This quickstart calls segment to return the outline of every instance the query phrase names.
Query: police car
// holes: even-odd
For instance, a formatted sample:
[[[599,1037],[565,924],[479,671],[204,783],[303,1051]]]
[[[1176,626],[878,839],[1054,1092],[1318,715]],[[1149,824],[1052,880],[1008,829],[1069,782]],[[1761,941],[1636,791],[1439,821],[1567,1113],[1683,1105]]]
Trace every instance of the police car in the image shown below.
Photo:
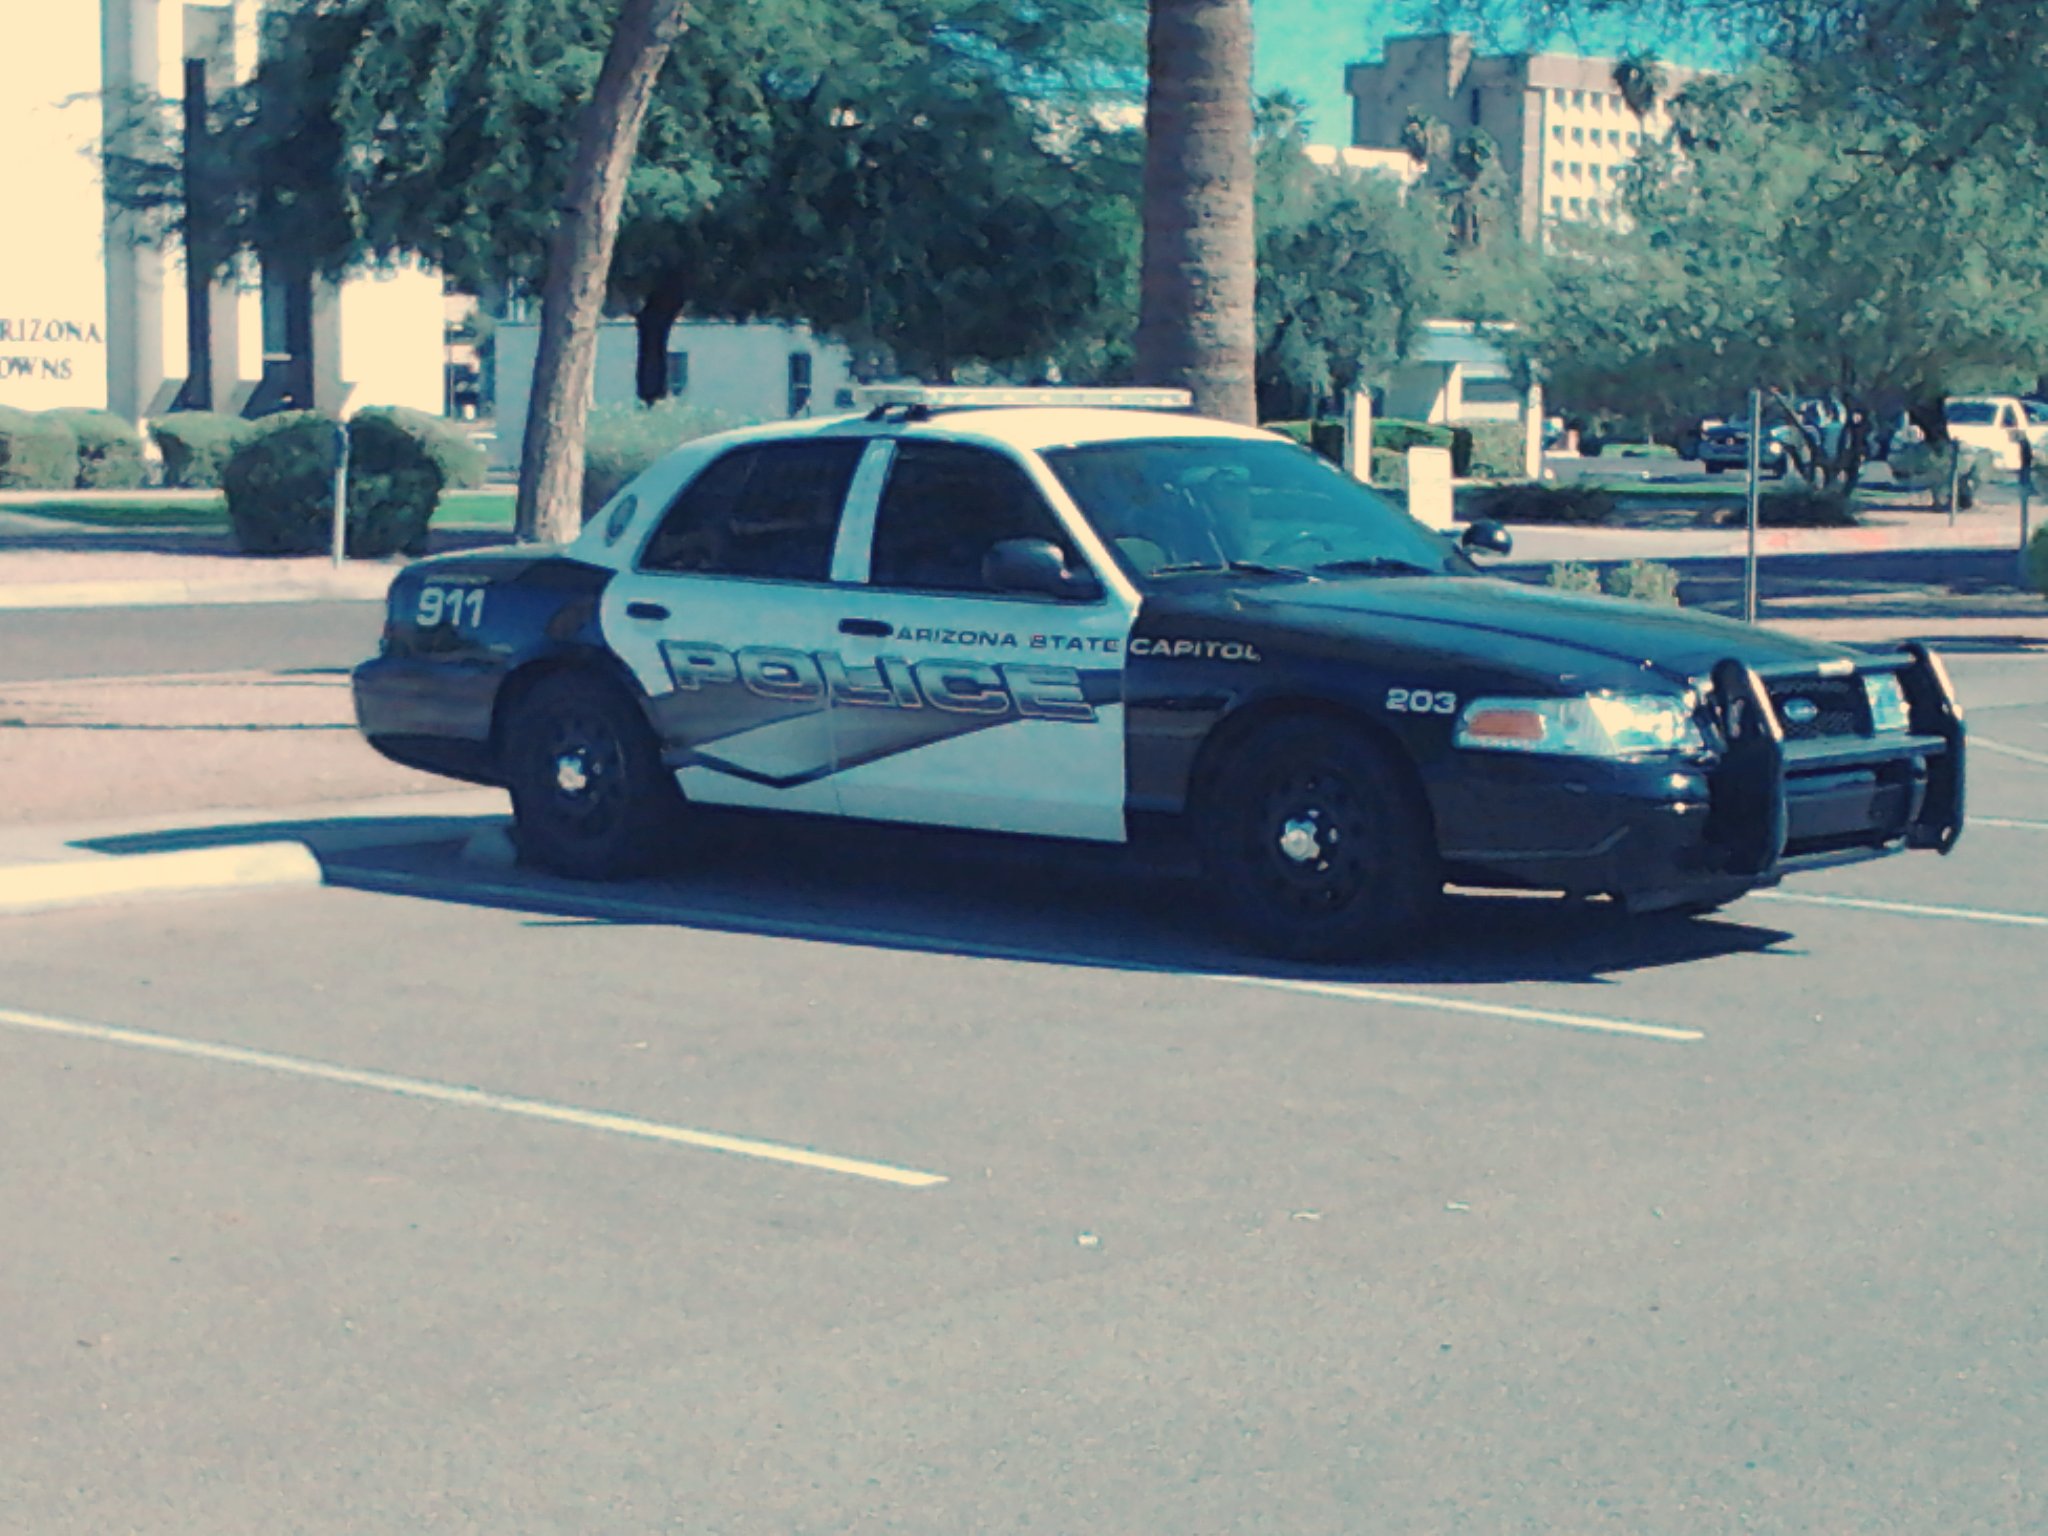
[[[1509,548],[1504,529],[1477,522],[1455,543],[1316,455],[1270,433],[1186,415],[1173,392],[901,390],[859,415],[735,431],[683,445],[623,489],[570,544],[452,555],[408,565],[393,582],[380,654],[354,673],[356,713],[368,741],[396,762],[510,790],[521,857],[566,876],[604,880],[646,871],[696,807],[742,807],[1113,844],[1164,834],[1187,839],[1224,914],[1259,948],[1297,958],[1345,958],[1410,940],[1446,884],[1612,896],[1632,909],[1711,908],[1802,867],[1954,845],[1963,823],[1964,719],[1943,664],[1922,647],[1869,655],[1704,616],[1488,578],[1472,557]]]

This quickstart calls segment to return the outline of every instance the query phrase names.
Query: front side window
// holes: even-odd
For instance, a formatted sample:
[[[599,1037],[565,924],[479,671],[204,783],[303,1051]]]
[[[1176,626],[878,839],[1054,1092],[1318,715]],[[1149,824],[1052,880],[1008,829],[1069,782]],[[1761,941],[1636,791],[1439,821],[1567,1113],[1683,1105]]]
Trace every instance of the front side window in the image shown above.
[[[991,590],[983,578],[983,560],[996,543],[1012,539],[1041,539],[1055,544],[1066,556],[1069,569],[1079,569],[1078,558],[1053,514],[1020,466],[998,453],[961,443],[900,441],[877,512],[870,580],[876,586],[984,594]]]
[[[731,450],[703,469],[672,503],[642,555],[644,570],[806,581],[828,581],[841,508],[865,444],[858,440],[817,440],[751,445]]]
[[[1052,450],[1043,455],[1054,474],[1141,586],[1188,574],[1238,569],[1253,574],[1470,574],[1472,567],[1450,542],[1414,521],[1403,509],[1304,447],[1278,440],[1186,438],[1110,442]]]

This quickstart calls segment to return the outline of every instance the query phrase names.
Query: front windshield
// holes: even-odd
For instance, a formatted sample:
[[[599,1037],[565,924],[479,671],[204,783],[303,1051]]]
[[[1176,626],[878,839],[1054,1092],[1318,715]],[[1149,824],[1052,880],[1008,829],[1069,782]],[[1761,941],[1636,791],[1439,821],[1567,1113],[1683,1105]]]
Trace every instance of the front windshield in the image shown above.
[[[1141,585],[1189,572],[1255,568],[1313,574],[1473,574],[1474,568],[1450,541],[1412,520],[1400,506],[1306,448],[1279,439],[1172,438],[1107,442],[1047,451],[1043,457],[1073,500]]]

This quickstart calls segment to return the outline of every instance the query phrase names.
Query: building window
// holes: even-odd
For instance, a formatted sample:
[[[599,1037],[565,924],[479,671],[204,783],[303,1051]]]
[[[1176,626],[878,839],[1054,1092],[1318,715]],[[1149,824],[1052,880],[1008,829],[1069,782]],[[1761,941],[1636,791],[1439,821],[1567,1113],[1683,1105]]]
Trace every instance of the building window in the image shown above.
[[[1554,88],[1552,93],[1555,104],[1561,106],[1565,104],[1566,100],[1566,91],[1562,88]]]
[[[1560,160],[1551,162],[1551,172],[1554,177],[1561,177],[1564,173],[1564,162]]]
[[[1562,211],[1563,205],[1563,201],[1562,197],[1553,195],[1549,199],[1549,207],[1552,213],[1558,213]]]
[[[1572,105],[1576,107],[1583,107],[1585,103],[1585,92],[1582,90],[1576,90],[1572,92]]]
[[[671,398],[680,397],[687,392],[689,380],[689,356],[687,352],[669,351],[666,357],[666,370],[667,392]]]
[[[1578,197],[1573,197],[1569,199],[1569,207],[1572,213],[1576,214],[1582,211],[1582,199]]]
[[[1582,175],[1583,167],[1581,162],[1571,162],[1569,166],[1570,173],[1574,176]]]
[[[1602,167],[1597,163],[1593,163],[1588,166],[1588,173],[1593,181],[1599,182],[1602,178]]]
[[[1481,93],[1476,89],[1471,92],[1469,100],[1469,120],[1474,125],[1478,125],[1481,121],[1481,114],[1482,102]]]
[[[1571,137],[1573,142],[1584,143],[1584,129],[1576,126],[1571,129]]]
[[[1619,147],[1621,140],[1621,136],[1619,130],[1609,130],[1607,136],[1609,142],[1611,146]]]
[[[1639,142],[1639,137],[1637,133],[1631,132],[1626,135],[1626,143],[1629,147],[1633,148],[1637,146]]]
[[[1561,126],[1552,126],[1551,131],[1553,138],[1562,141],[1565,135],[1565,129]]]

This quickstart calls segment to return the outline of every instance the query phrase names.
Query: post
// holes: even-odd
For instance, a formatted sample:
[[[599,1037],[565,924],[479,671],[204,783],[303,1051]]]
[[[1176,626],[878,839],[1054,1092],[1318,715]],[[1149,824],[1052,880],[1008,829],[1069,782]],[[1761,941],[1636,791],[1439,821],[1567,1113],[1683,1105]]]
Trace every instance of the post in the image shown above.
[[[333,565],[339,569],[345,562],[347,491],[347,480],[350,452],[349,434],[345,423],[335,422],[335,463],[331,549]]]
[[[2019,505],[2018,581],[2023,587],[2029,580],[2028,551],[2030,540],[2030,494],[2032,489],[2034,456],[2031,440],[2022,433],[2019,444],[2020,464],[2018,479]]]
[[[1524,478],[1533,481],[1543,480],[1544,393],[1540,383],[1532,381],[1527,390],[1524,403],[1524,431],[1523,458]]]
[[[1958,511],[1960,470],[1960,450],[1957,442],[1952,436],[1949,441],[1949,469],[1947,499],[1947,514],[1948,524],[1952,529],[1955,525]]]
[[[1347,413],[1345,447],[1346,467],[1355,479],[1368,484],[1372,483],[1372,450],[1373,414],[1370,394],[1362,389],[1352,392]]]
[[[1456,526],[1450,452],[1447,448],[1415,447],[1407,451],[1407,502],[1410,516],[1425,526],[1447,532]]]
[[[1746,515],[1747,536],[1744,581],[1744,618],[1749,624],[1757,622],[1759,604],[1757,550],[1761,487],[1762,394],[1760,388],[1751,391],[1748,447]]]

